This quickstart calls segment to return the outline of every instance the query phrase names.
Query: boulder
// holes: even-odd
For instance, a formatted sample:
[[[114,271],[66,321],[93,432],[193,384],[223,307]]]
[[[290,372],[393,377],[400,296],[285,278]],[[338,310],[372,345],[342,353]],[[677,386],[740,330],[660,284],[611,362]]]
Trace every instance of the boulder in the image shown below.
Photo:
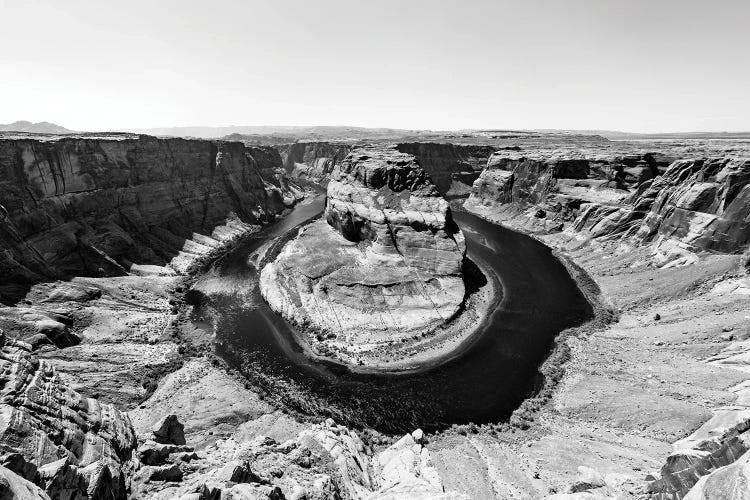
[[[743,500],[750,497],[750,455],[746,453],[734,463],[717,469],[708,475],[702,477],[688,492],[683,498],[683,500]]]
[[[161,443],[178,445],[182,445],[186,444],[184,432],[184,426],[178,419],[177,415],[171,414],[162,418],[153,426],[152,431],[154,439],[157,443]]]
[[[606,483],[602,475],[597,471],[591,468],[584,466],[579,466],[575,482],[571,485],[570,490],[571,493],[576,493],[590,490],[605,487]]]
[[[144,466],[138,471],[138,475],[147,481],[156,481],[179,482],[183,480],[183,473],[177,464],[167,464],[159,466]]]
[[[66,302],[70,301],[79,302],[86,302],[101,298],[102,293],[100,289],[93,287],[69,283],[60,283],[51,290],[46,300],[50,302]]]
[[[171,454],[180,448],[172,444],[164,444],[149,440],[139,446],[136,453],[139,460],[142,464],[149,465],[160,465],[164,464]]]
[[[254,474],[252,472],[248,463],[234,460],[229,462],[216,472],[214,476],[214,480],[221,482],[245,483],[250,482],[258,482],[259,478]]]
[[[0,465],[0,498],[11,500],[50,500],[50,496],[46,493],[38,486],[18,475],[9,469]]]

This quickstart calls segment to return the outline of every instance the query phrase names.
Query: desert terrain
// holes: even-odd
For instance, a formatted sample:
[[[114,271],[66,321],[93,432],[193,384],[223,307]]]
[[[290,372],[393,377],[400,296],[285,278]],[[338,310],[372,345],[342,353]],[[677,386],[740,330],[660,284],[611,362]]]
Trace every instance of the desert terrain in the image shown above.
[[[750,329],[750,136],[605,136],[568,132],[492,131],[296,130],[257,130],[216,139],[124,134],[5,132],[0,133],[0,331],[2,376],[0,410],[0,488],[18,498],[367,498],[576,499],[599,498],[743,498],[734,485],[746,484]],[[266,371],[275,358],[258,349],[253,360],[227,354],[240,335],[252,351],[254,335],[281,339],[285,316],[301,333],[287,355],[330,377],[341,375],[326,362],[382,369],[390,356],[412,369],[460,348],[474,336],[503,335],[503,330],[475,329],[505,303],[503,279],[480,262],[467,274],[461,221],[474,216],[518,233],[519,242],[546,248],[591,308],[586,315],[553,333],[519,403],[500,418],[418,425],[396,432],[382,420],[404,418],[398,411],[358,421],[356,407],[307,388],[281,370]],[[332,329],[329,314],[310,314],[313,301],[323,293],[349,323]],[[524,318],[556,311],[553,297],[537,310],[507,310]],[[391,164],[356,167],[384,151]],[[415,408],[430,408],[430,392],[411,399]],[[264,287],[264,271],[276,265],[275,283]],[[500,381],[484,380],[481,391],[499,391]],[[244,316],[267,306],[279,315]],[[326,191],[323,217],[314,205]],[[376,297],[372,289],[399,291]]]

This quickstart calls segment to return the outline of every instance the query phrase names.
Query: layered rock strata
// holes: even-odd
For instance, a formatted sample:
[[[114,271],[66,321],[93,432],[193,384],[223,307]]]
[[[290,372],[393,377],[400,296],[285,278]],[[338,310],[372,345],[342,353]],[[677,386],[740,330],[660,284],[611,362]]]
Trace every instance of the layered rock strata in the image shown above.
[[[261,274],[261,292],[273,309],[299,325],[307,326],[320,336],[334,336],[353,349],[369,349],[427,332],[448,321],[458,312],[464,297],[462,270],[465,247],[464,237],[452,218],[449,206],[414,157],[389,148],[364,148],[355,150],[336,168],[329,183],[325,217],[303,228],[295,239],[285,246],[275,261],[266,265]]]
[[[415,156],[442,194],[448,199],[462,199],[469,196],[472,184],[486,166],[488,159],[496,148],[489,145],[456,144],[435,142],[404,142],[396,144],[384,144],[383,148],[394,146],[398,151]],[[306,180],[325,185],[330,179],[335,168],[357,144],[353,142],[323,142],[302,141],[291,144],[273,146],[280,152],[287,173],[293,178]]]
[[[472,193],[464,205],[470,210],[535,231],[558,231],[567,228],[594,238],[621,238],[638,243],[659,242],[664,253],[678,254],[685,251],[710,250],[729,252],[742,251],[750,241],[750,159],[727,157],[677,160],[664,167],[665,157],[653,154],[610,159],[609,163],[576,156],[572,153],[530,156],[500,152],[491,157],[486,168],[473,184]]]
[[[136,445],[136,438],[128,416],[111,406],[80,395],[62,382],[53,368],[32,355],[30,345],[8,338],[0,331],[0,451],[0,460],[5,468],[40,487],[52,498],[101,498],[124,499],[127,495],[126,476],[130,467],[131,455]],[[21,488],[12,484],[11,488]]]
[[[469,196],[472,184],[486,166],[488,159],[495,150],[495,147],[488,145],[470,145],[443,143],[417,142],[406,142],[397,145],[397,149],[401,152],[414,155],[436,185],[440,192],[448,199],[463,199]]]
[[[134,496],[138,498],[161,499],[207,499],[216,498],[261,499],[300,498],[330,499],[347,498],[362,500],[406,499],[467,500],[468,496],[447,491],[432,463],[421,430],[404,436],[394,444],[377,453],[364,443],[356,432],[329,421],[310,426],[283,442],[261,435],[248,440],[236,436],[221,440],[197,452],[192,447],[157,443],[151,439],[152,434],[145,435],[146,441],[137,449],[141,464],[134,477]]]
[[[324,184],[329,180],[331,174],[335,168],[348,154],[352,150],[353,146],[347,143],[315,142],[297,142],[292,144],[276,146],[281,155],[286,172],[295,179],[302,179]]]
[[[0,281],[35,281],[49,277],[125,275],[133,265],[166,264],[176,257],[184,263],[187,257],[206,254],[228,235],[249,230],[257,224],[269,221],[301,197],[301,192],[286,181],[278,152],[272,148],[246,147],[239,143],[181,139],[160,139],[148,136],[109,135],[105,136],[73,136],[45,138],[21,137],[0,140]]]

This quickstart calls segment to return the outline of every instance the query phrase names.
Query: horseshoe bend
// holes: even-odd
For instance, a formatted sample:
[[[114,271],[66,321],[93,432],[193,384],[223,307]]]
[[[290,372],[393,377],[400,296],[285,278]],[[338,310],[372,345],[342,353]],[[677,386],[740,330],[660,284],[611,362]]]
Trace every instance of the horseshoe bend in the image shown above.
[[[750,500],[750,29],[750,1],[667,0],[461,1],[386,0],[113,2],[0,2],[2,69],[0,84],[0,500]]]
[[[306,337],[316,352],[327,351],[356,364],[365,364],[365,358],[384,365],[399,357],[399,352],[419,350],[419,343],[434,343],[437,329],[445,339],[458,335],[449,326],[465,307],[465,299],[476,305],[477,297],[466,297],[463,272],[466,247],[463,233],[454,220],[448,204],[414,156],[386,147],[372,147],[354,150],[333,170],[327,189],[325,212],[322,218],[303,227],[295,238],[284,246],[277,258],[264,267],[260,276],[261,292],[272,308],[307,332]]]

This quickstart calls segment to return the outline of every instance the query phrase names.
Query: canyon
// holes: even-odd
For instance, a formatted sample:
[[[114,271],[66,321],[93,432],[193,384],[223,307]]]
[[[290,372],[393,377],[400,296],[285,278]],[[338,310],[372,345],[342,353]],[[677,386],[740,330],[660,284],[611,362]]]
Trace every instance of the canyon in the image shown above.
[[[744,485],[748,429],[747,374],[750,298],[750,145],[745,139],[680,138],[658,141],[608,140],[600,136],[500,131],[438,136],[339,137],[285,142],[239,136],[233,140],[162,138],[133,134],[48,135],[7,133],[0,138],[0,360],[3,375],[0,417],[0,488],[22,498],[540,498],[733,498],[728,485]],[[280,377],[260,384],[220,351],[226,326],[243,325],[245,338],[269,324],[244,320],[240,308],[263,300],[247,291],[256,269],[264,299],[287,319],[310,329],[306,341],[354,367],[378,363],[431,338],[446,320],[466,314],[469,292],[462,228],[470,213],[529,235],[552,252],[592,306],[591,320],[559,331],[539,363],[535,385],[504,419],[443,425],[430,431],[384,432],[367,425],[341,425],[333,402],[291,404],[278,397],[289,383]],[[329,324],[332,316],[310,314],[309,300],[323,293],[348,324]],[[258,244],[225,277],[213,265],[255,239]],[[321,188],[328,189],[323,219],[305,211]],[[408,290],[395,301],[375,299],[369,290],[393,286]],[[288,228],[282,222],[296,210],[307,215]],[[423,295],[405,282],[432,287]],[[370,345],[378,355],[366,355],[358,342]],[[276,223],[285,228],[277,234],[264,232]],[[386,331],[392,338],[371,340]]]

